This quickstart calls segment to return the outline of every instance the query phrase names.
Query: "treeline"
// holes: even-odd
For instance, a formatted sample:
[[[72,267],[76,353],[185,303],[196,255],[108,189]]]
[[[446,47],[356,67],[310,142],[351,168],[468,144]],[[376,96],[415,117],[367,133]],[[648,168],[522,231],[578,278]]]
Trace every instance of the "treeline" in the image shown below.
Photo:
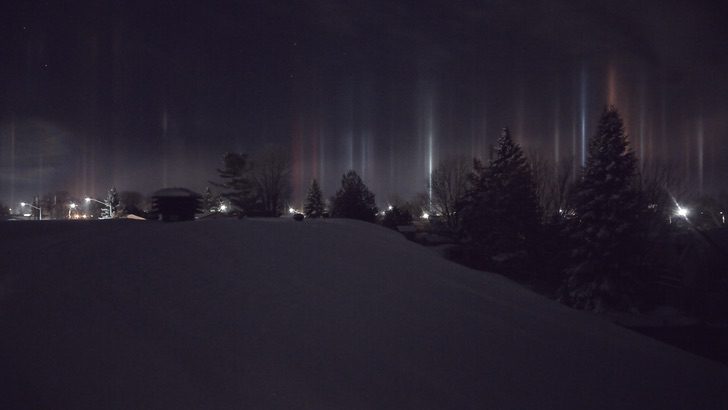
[[[709,198],[692,198],[692,213],[685,214],[676,198],[688,198],[686,189],[671,167],[640,164],[630,147],[621,117],[615,108],[609,107],[604,112],[590,141],[585,166],[576,167],[572,159],[553,164],[534,154],[527,155],[505,128],[489,160],[458,158],[442,161],[433,173],[428,191],[411,201],[392,200],[386,210],[379,211],[373,194],[354,171],[344,173],[337,193],[326,202],[317,181],[312,181],[302,210],[291,210],[311,218],[332,216],[375,222],[397,229],[415,222],[419,233],[450,238],[450,258],[479,269],[502,273],[552,295],[569,305],[584,309],[640,309],[656,301],[654,284],[667,277],[677,280],[687,269],[683,260],[693,245],[681,245],[679,264],[669,253],[690,231],[694,242],[700,240],[712,242],[701,255],[709,266],[726,262],[719,245],[700,230],[726,225],[720,201]],[[270,150],[255,161],[242,154],[227,154],[219,174],[224,183],[215,183],[227,191],[220,195],[246,215],[282,215],[289,193],[290,166],[282,150]],[[700,279],[702,288],[728,290],[728,283],[725,274]]]
[[[583,309],[638,309],[659,302],[653,295],[663,291],[658,284],[669,281],[676,295],[669,303],[685,299],[685,276],[691,276],[692,296],[697,305],[702,294],[716,291],[728,296],[728,275],[710,273],[726,265],[724,244],[712,238],[707,229],[725,226],[724,209],[718,200],[703,197],[692,201],[691,208],[676,199],[687,197],[685,188],[670,167],[639,163],[629,145],[622,121],[616,109],[610,106],[601,116],[595,133],[590,141],[585,166],[576,168],[571,160],[552,165],[537,156],[527,157],[505,128],[491,159],[485,164],[476,158],[471,166],[466,159],[460,158],[443,161],[432,175],[432,210],[440,220],[434,231],[453,237],[457,245],[452,249],[452,258],[476,268],[503,273],[553,294],[566,304]],[[689,255],[700,255],[702,266],[688,266]],[[717,303],[718,308],[728,315],[726,303]],[[682,256],[670,256],[670,250]]]

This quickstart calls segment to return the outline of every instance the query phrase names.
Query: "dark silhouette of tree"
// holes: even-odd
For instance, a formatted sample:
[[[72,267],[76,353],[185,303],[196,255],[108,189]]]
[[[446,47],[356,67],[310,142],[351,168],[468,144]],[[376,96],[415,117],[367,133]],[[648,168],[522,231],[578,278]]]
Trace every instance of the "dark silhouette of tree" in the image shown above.
[[[375,222],[378,210],[375,203],[375,195],[369,191],[355,171],[351,170],[342,176],[341,187],[332,200],[331,217],[357,219],[369,222]]]
[[[319,185],[315,178],[313,179],[309,188],[306,201],[304,205],[304,215],[308,218],[315,218],[322,217],[325,211],[325,208],[323,199],[323,195]]]
[[[411,214],[407,209],[403,209],[396,206],[392,206],[392,208],[387,210],[384,214],[381,222],[383,226],[396,230],[398,226],[408,225],[412,225],[413,218]]]
[[[6,217],[10,215],[10,208],[5,204],[6,203],[0,202],[0,217]]]
[[[557,162],[551,161],[539,151],[528,151],[528,157],[531,167],[537,196],[544,213],[546,220],[553,222],[563,219],[568,209],[568,191],[574,183],[574,179],[573,164],[574,158],[570,157],[563,158]]]
[[[223,167],[217,170],[219,177],[224,181],[220,183],[210,182],[214,185],[222,188],[227,191],[220,194],[223,197],[229,200],[231,205],[235,207],[245,214],[251,212],[255,202],[254,191],[254,184],[250,177],[251,170],[251,166],[248,161],[247,155],[238,153],[226,153],[223,159]]]
[[[254,182],[257,199],[257,203],[260,207],[260,213],[265,216],[279,216],[283,213],[284,203],[288,198],[291,190],[290,185],[291,164],[289,155],[285,148],[277,145],[270,145],[265,147],[254,156],[252,167],[252,178]]]
[[[470,169],[470,161],[464,157],[457,157],[452,159],[442,160],[432,174],[432,183],[430,188],[432,193],[432,211],[441,215],[445,220],[448,229],[453,230],[457,229],[458,225],[457,205],[462,202],[468,187],[468,176]]]
[[[461,231],[463,244],[471,262],[482,267],[512,270],[517,266],[522,265],[532,251],[540,232],[541,220],[541,211],[536,194],[531,169],[519,145],[515,144],[506,128],[498,142],[493,160],[486,167],[479,160],[474,160],[474,169],[470,176],[470,187],[463,202],[461,212],[462,227]]]
[[[590,140],[587,162],[571,194],[570,203],[575,213],[575,217],[567,228],[574,245],[571,264],[566,271],[566,280],[562,289],[562,301],[579,308],[601,310],[607,306],[626,307],[634,303],[633,295],[638,283],[634,257],[639,252],[638,229],[639,218],[642,211],[638,193],[635,187],[636,158],[629,147],[622,120],[615,108],[610,106],[603,113],[598,124],[597,132]]]

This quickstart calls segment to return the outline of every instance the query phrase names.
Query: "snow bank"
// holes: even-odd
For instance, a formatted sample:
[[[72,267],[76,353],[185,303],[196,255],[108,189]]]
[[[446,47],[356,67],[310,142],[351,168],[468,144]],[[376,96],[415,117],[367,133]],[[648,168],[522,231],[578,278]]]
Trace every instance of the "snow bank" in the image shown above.
[[[257,220],[210,220],[172,224],[132,221],[58,222],[7,222],[0,225],[0,408],[535,408],[640,408],[724,408],[728,400],[728,368],[536,296],[501,277],[460,267],[386,229],[357,221],[266,219]]]

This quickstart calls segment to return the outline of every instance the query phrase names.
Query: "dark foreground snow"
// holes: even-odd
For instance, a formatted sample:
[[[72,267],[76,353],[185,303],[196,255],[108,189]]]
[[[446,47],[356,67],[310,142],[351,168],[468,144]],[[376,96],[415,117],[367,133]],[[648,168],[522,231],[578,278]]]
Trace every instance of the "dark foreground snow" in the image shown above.
[[[0,224],[0,408],[317,408],[507,408],[520,409],[643,408],[728,409],[728,368],[660,343],[581,312],[571,310],[529,292],[498,276],[474,271],[453,264],[387,230],[369,224],[336,220],[294,222],[283,220],[219,220],[168,224],[134,221],[67,222],[13,222]]]

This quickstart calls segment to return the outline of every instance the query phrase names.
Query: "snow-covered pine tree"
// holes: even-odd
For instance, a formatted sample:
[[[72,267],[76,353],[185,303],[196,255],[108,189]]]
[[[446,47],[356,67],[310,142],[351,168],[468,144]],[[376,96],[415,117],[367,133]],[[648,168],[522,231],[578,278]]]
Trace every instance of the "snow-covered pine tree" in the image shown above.
[[[323,195],[319,185],[315,178],[313,179],[309,188],[307,195],[306,201],[304,205],[304,215],[308,218],[317,218],[322,217],[325,211],[325,208],[323,200]]]
[[[511,139],[510,131],[505,127],[495,151],[495,156],[486,167],[478,160],[474,160],[474,169],[469,178],[470,186],[460,210],[462,221],[462,239],[471,262],[482,267],[496,267],[508,270],[523,264],[524,259],[532,249],[533,242],[540,231],[541,211],[536,194],[530,166],[525,157],[522,148]]]
[[[202,210],[205,214],[209,213],[218,212],[219,210],[220,202],[219,197],[212,193],[211,189],[207,186],[202,197]]]
[[[108,192],[106,200],[107,208],[109,208],[103,212],[109,213],[110,212],[112,213],[107,217],[111,218],[115,218],[120,203],[119,196],[114,186]]]
[[[355,171],[351,170],[342,176],[341,188],[337,192],[335,196],[332,200],[332,207],[331,211],[332,217],[346,218],[363,220],[369,222],[375,222],[378,210],[375,203],[375,196],[369,190]]]
[[[636,159],[629,147],[622,120],[615,107],[610,106],[602,113],[596,133],[590,140],[587,160],[580,179],[576,182],[569,201],[576,216],[569,224],[568,233],[573,243],[571,266],[565,272],[566,276],[562,291],[562,301],[578,308],[593,310],[602,310],[609,306],[626,308],[634,305],[632,296],[636,283],[633,257],[639,250],[637,235],[640,210],[638,193],[635,188]]]

